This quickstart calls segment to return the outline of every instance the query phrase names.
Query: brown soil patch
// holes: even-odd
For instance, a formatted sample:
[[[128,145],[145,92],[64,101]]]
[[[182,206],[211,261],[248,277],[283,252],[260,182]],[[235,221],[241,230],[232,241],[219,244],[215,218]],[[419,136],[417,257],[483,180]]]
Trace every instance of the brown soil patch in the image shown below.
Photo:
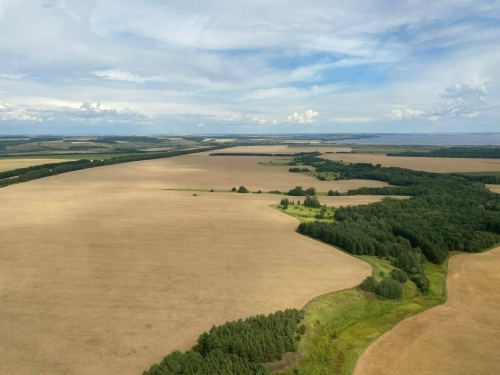
[[[185,157],[132,163],[73,172],[0,189],[0,359],[0,374],[139,374],[174,349],[190,349],[200,333],[226,321],[291,307],[301,307],[313,296],[358,285],[372,271],[369,265],[330,247],[296,233],[297,220],[267,206],[278,202],[275,195],[199,193],[160,190],[164,188],[228,187],[244,184],[251,188],[288,188],[300,183],[290,178],[303,178],[298,175],[241,161],[230,163],[230,159],[189,155]],[[343,204],[358,203],[361,197],[329,197],[328,203],[343,198]],[[320,186],[316,180],[305,177],[309,182],[306,186]]]
[[[365,163],[380,164],[386,167],[398,167],[439,173],[444,172],[469,172],[492,171],[500,171],[500,159],[484,159],[462,158],[441,158],[419,157],[393,157],[381,154],[326,154],[321,157],[327,159],[352,163]]]
[[[11,170],[19,168],[25,168],[31,166],[53,163],[70,161],[72,160],[67,159],[63,160],[49,159],[28,159],[24,158],[20,159],[8,158],[0,159],[0,172]]]
[[[449,262],[449,272],[447,280],[448,299],[445,304],[403,321],[368,347],[360,359],[355,370],[355,375],[428,374],[500,374],[500,355],[498,349],[500,345],[500,301],[498,297],[498,291],[500,287],[500,247],[482,254],[459,255],[452,257]]]

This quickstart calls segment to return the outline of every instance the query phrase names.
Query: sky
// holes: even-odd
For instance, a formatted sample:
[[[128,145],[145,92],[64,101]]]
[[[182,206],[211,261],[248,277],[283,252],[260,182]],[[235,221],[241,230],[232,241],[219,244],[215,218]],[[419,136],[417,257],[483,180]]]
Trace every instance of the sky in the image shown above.
[[[202,134],[353,133],[500,132],[500,0],[386,0],[303,0],[196,0],[0,0],[0,134]]]

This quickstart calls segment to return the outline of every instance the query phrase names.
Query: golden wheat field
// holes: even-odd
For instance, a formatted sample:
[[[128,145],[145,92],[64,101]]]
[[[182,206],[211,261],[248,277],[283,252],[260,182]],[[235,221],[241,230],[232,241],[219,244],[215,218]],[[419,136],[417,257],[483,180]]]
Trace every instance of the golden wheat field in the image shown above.
[[[439,173],[450,172],[468,172],[491,171],[500,171],[500,159],[449,158],[413,157],[401,157],[389,156],[382,154],[352,154],[325,154],[320,157],[327,159],[351,163],[363,163],[380,164],[386,167],[398,167]]]
[[[500,185],[495,185],[489,184],[487,185],[486,185],[490,190],[496,193],[500,193]]]
[[[208,152],[164,159],[160,162],[146,162],[139,164],[133,163],[127,167],[117,166],[113,173],[125,173],[132,184],[139,181],[142,173],[162,175],[164,178],[153,181],[158,188],[173,189],[183,189],[188,188],[201,189],[229,190],[233,187],[245,186],[251,191],[261,190],[265,192],[274,190],[287,191],[298,185],[305,187],[315,187],[318,191],[325,192],[331,189],[342,192],[364,186],[375,187],[387,186],[387,183],[377,181],[367,180],[321,181],[305,175],[288,172],[289,166],[262,166],[258,162],[267,162],[276,158],[253,156],[208,156]]]
[[[0,189],[0,316],[0,374],[139,374],[174,349],[190,349],[200,333],[226,321],[292,307],[302,307],[309,299],[324,293],[355,286],[371,273],[371,266],[330,247],[295,233],[297,220],[268,206],[278,203],[279,196],[264,194],[217,193],[162,190],[166,188],[227,188],[241,184],[253,189],[285,189],[301,183],[323,189],[320,181],[272,167],[263,167],[251,158],[218,158],[199,155],[124,164],[73,172]],[[322,202],[331,205],[369,203],[381,197],[322,197]],[[335,189],[337,182],[331,182],[327,186]]]
[[[54,159],[40,159],[18,158],[20,159],[12,158],[5,158],[0,160],[0,172],[21,168],[25,168],[31,166],[61,162]],[[66,161],[71,161],[69,160],[63,160]]]
[[[484,253],[455,255],[449,261],[449,271],[447,279],[448,301],[442,305],[405,320],[370,345],[360,358],[354,375],[433,374],[439,375],[458,374],[500,374],[500,355],[498,349],[500,345],[500,301],[497,296],[500,285],[500,247]]]

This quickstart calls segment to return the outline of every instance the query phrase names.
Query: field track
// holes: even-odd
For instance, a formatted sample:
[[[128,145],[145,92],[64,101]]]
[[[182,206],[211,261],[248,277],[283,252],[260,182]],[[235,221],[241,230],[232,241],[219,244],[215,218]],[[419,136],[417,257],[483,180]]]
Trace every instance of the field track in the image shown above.
[[[161,190],[168,188],[230,188],[241,184],[253,189],[285,189],[298,185],[346,189],[343,181],[326,183],[275,167],[262,167],[252,158],[239,158],[231,164],[230,159],[188,154],[181,157],[123,164],[79,171],[11,186],[0,190],[0,356],[0,374],[138,374],[174,349],[190,349],[200,333],[226,321],[291,307],[301,307],[310,299],[321,294],[358,285],[371,271],[370,265],[296,233],[297,220],[267,206],[278,203],[279,196],[264,194],[211,193]],[[381,197],[322,197],[321,201],[329,205],[367,203],[375,201]],[[361,186],[364,181],[350,181]]]
[[[500,286],[500,247],[484,253],[456,255],[450,259],[447,281],[448,299],[445,304],[437,307],[405,320],[371,344],[360,358],[354,374],[359,375],[433,374],[437,375],[460,374],[500,374],[500,356],[498,348],[500,347],[500,301],[498,297]]]

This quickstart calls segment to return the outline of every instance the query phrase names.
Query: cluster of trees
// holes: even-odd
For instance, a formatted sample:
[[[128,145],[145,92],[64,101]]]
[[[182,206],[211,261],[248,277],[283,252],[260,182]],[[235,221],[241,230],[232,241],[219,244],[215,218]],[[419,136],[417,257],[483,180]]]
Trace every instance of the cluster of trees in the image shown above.
[[[342,194],[340,193],[336,190],[337,191],[333,191],[332,189],[330,189],[327,194],[329,196],[339,196]]]
[[[303,317],[303,312],[295,309],[289,309],[265,316],[261,315],[242,320],[231,322],[212,328],[209,332],[205,332],[198,338],[197,345],[190,351],[183,353],[176,351],[167,356],[158,364],[153,365],[149,370],[144,372],[143,375],[200,375],[211,374],[230,375],[234,374],[263,375],[270,374],[263,363],[280,360],[285,353],[297,351],[297,342],[305,331],[305,325],[298,326]]]
[[[0,173],[0,188],[10,185],[68,172],[97,167],[122,163],[171,157],[215,149],[225,148],[223,147],[206,148],[191,150],[185,150],[173,151],[116,157],[103,160],[88,160],[84,159],[76,161],[57,163],[52,163],[12,170]]]
[[[307,195],[304,201],[304,206],[314,208],[319,208],[321,205],[317,197],[315,196],[311,196]]]
[[[387,156],[398,156],[421,157],[438,157],[461,158],[500,158],[500,147],[449,147],[445,148],[437,149],[429,152],[415,152],[407,151],[409,152],[388,153]]]
[[[327,212],[327,209],[326,204],[322,206],[320,212],[314,217],[317,219],[324,219]]]
[[[312,187],[309,188],[305,190],[300,186],[297,186],[293,189],[289,190],[286,194],[286,195],[295,196],[308,196],[306,195],[312,196],[316,195],[316,189]]]
[[[310,172],[311,170],[307,168],[303,168],[293,167],[295,168],[291,168],[290,167],[289,172],[297,173],[304,172]]]
[[[401,283],[391,277],[386,277],[378,284],[374,277],[370,276],[365,279],[360,286],[360,289],[370,292],[372,292],[384,298],[389,299],[401,299],[403,295],[403,288]]]
[[[348,191],[349,195],[362,194],[411,195],[411,199],[405,200],[386,198],[380,202],[367,205],[340,207],[334,211],[335,223],[314,222],[300,223],[298,232],[340,247],[353,254],[364,255],[374,255],[391,259],[394,265],[404,271],[421,290],[425,291],[428,285],[423,266],[425,259],[438,264],[442,263],[447,257],[449,251],[479,252],[500,242],[500,195],[491,192],[480,182],[466,176],[427,173],[400,168],[385,168],[364,163],[349,165],[323,160],[311,164],[318,170],[326,170],[341,173],[348,178],[360,178],[384,181],[397,186],[380,188],[364,188]]]
[[[249,193],[248,189],[246,187],[242,186],[240,186],[237,191],[239,193]]]

